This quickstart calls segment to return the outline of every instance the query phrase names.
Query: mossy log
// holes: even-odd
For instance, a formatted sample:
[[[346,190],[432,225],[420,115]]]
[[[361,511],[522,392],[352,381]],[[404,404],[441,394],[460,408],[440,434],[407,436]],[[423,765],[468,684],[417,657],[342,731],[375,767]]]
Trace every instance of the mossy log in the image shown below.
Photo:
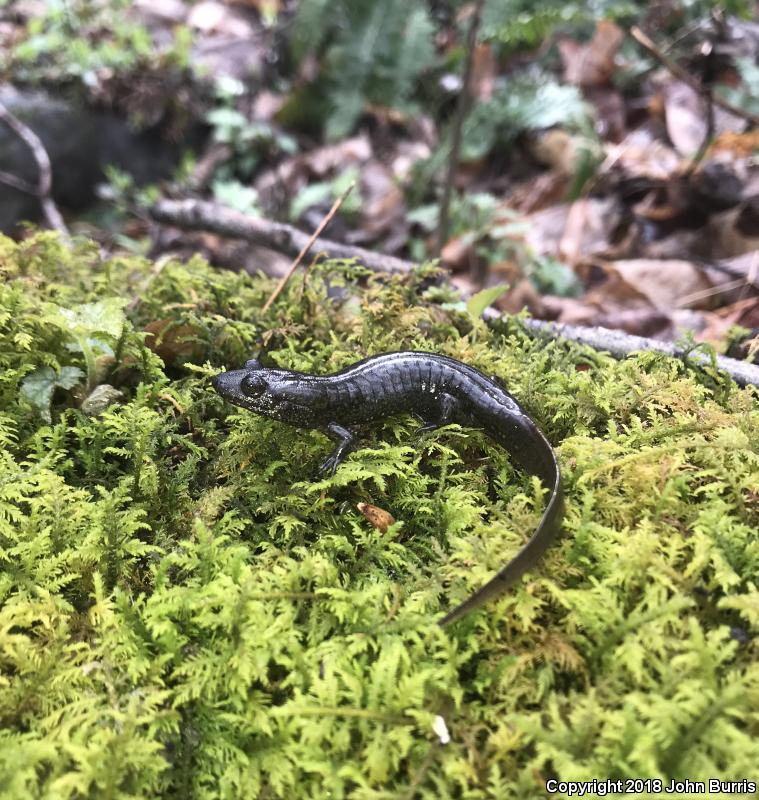
[[[545,798],[549,780],[756,781],[759,761],[759,405],[755,388],[740,388],[716,369],[650,352],[619,361],[576,343],[537,341],[516,319],[488,328],[421,268],[406,276],[372,276],[348,262],[328,261],[292,283],[266,315],[261,312],[273,282],[210,268],[200,260],[155,265],[132,257],[102,261],[94,244],[65,245],[51,233],[0,243],[0,796],[74,798]],[[506,454],[477,432],[450,426],[419,438],[412,417],[393,418],[366,431],[365,444],[328,480],[313,477],[329,442],[320,432],[298,430],[229,406],[213,391],[208,377],[255,355],[262,346],[283,367],[330,373],[365,355],[399,349],[429,349],[455,357],[499,378],[533,415],[556,447],[566,477],[567,513],[562,539],[514,591],[443,631],[435,620],[507,561],[534,528],[543,500],[540,483],[513,469]],[[388,513],[390,525],[375,529],[356,507],[364,502]]]

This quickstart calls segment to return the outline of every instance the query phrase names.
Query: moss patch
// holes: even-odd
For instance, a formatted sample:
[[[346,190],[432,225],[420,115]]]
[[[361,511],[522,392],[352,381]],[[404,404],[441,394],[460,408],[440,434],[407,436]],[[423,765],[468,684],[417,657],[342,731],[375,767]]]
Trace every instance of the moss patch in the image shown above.
[[[68,251],[53,235],[40,234],[19,245],[0,239],[0,791],[3,797],[502,798],[546,797],[545,781],[651,777],[699,780],[756,778],[759,761],[759,536],[759,407],[754,389],[740,390],[715,372],[649,353],[620,363],[575,345],[534,340],[514,321],[492,331],[468,318],[423,268],[406,280],[367,276],[349,264],[330,262],[294,284],[266,316],[259,313],[271,283],[209,268],[202,262],[153,264],[126,258],[103,262],[88,244]],[[361,448],[328,480],[313,479],[329,440],[319,432],[297,430],[228,405],[210,388],[209,376],[255,355],[263,335],[273,359],[283,367],[328,372],[369,354],[398,349],[433,349],[498,375],[556,443],[567,483],[567,516],[562,539],[514,591],[443,632],[435,621],[508,560],[536,525],[542,500],[539,482],[512,469],[507,456],[478,433],[451,426],[419,439],[411,416],[372,426]],[[381,534],[355,508],[362,501],[382,507],[399,521]],[[441,743],[439,715],[452,739]]]

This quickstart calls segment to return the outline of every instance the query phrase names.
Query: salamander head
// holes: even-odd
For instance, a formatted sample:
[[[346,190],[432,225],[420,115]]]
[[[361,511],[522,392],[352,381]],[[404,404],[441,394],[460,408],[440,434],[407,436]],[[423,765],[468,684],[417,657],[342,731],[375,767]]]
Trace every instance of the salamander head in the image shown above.
[[[307,427],[311,414],[308,404],[304,402],[302,381],[305,376],[290,371],[265,367],[255,358],[246,362],[243,368],[220,373],[212,379],[212,385],[220,395],[232,403],[262,415],[286,422]]]

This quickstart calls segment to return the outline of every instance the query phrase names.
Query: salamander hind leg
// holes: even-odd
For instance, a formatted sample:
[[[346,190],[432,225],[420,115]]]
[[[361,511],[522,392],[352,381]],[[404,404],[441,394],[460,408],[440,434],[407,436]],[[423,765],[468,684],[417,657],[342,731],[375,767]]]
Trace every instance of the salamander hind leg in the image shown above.
[[[417,430],[416,434],[422,434],[434,430],[439,427],[446,425],[455,420],[458,407],[458,401],[454,396],[447,393],[442,393],[439,398],[439,402],[438,413],[431,419],[425,419],[423,425]]]
[[[337,441],[337,445],[333,452],[324,460],[320,466],[319,471],[321,475],[329,474],[333,476],[338,466],[355,446],[357,441],[356,436],[347,429],[335,422],[330,422],[327,427],[327,432],[333,439]]]

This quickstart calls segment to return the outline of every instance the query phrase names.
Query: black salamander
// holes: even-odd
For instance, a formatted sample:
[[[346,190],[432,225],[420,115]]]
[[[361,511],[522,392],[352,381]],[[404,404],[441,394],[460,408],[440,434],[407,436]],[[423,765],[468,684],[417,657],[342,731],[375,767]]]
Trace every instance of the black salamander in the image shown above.
[[[469,366],[451,358],[426,352],[403,351],[366,358],[332,375],[322,376],[262,366],[258,360],[249,360],[242,369],[219,373],[212,381],[217,392],[233,404],[298,427],[324,429],[338,444],[321,466],[322,472],[333,472],[356,444],[356,436],[347,428],[402,412],[410,412],[421,417],[427,430],[453,422],[484,429],[488,436],[504,447],[521,467],[539,477],[550,493],[543,515],[534,533],[512,560],[484,585],[440,620],[441,625],[450,624],[503,592],[534,566],[559,533],[563,512],[563,494],[561,473],[553,449],[540,430],[509,393],[494,379]]]

